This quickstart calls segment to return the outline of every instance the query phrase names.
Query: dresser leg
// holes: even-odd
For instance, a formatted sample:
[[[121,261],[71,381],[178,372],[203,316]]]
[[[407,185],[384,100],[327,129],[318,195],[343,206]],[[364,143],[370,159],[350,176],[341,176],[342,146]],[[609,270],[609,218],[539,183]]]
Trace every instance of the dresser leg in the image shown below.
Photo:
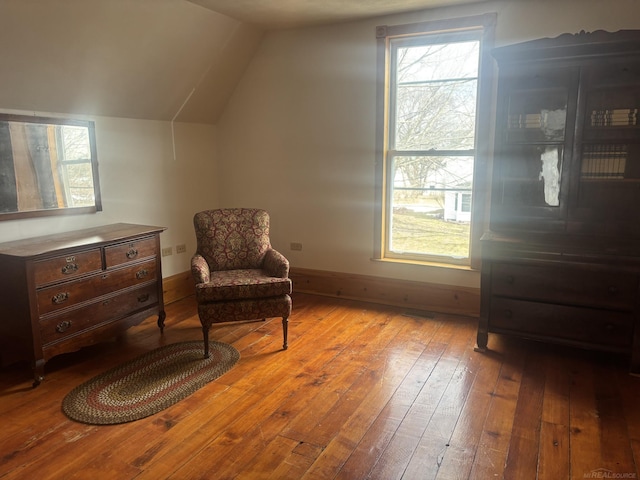
[[[160,329],[162,335],[164,331],[164,324],[166,316],[166,312],[163,310],[161,310],[158,315],[158,317],[157,324]]]
[[[477,345],[474,349],[474,351],[483,353],[487,351],[488,335],[488,333],[484,332],[478,331],[477,336]]]
[[[34,377],[33,388],[35,388],[40,385],[40,384],[44,379],[44,364],[45,364],[44,360],[40,359],[40,360],[35,361],[33,368],[34,373]]]

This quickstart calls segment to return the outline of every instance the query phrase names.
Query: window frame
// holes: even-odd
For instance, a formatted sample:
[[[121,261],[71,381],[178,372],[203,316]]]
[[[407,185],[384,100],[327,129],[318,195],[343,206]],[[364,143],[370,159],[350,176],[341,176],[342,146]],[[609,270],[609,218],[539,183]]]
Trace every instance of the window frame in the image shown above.
[[[480,268],[480,238],[488,222],[486,217],[490,179],[489,161],[493,135],[492,118],[494,63],[489,53],[493,45],[494,32],[497,15],[493,13],[481,15],[402,25],[389,26],[385,25],[376,27],[377,49],[376,151],[376,174],[374,259],[407,263],[426,263],[459,268],[464,267],[475,269]],[[391,40],[429,35],[464,33],[474,31],[479,31],[480,46],[475,134],[475,154],[473,175],[471,225],[469,244],[469,258],[461,262],[455,259],[438,256],[390,253],[387,248],[387,228],[390,202],[389,193],[389,163],[394,154],[389,147],[390,98],[393,93],[390,88],[391,69],[390,64]]]

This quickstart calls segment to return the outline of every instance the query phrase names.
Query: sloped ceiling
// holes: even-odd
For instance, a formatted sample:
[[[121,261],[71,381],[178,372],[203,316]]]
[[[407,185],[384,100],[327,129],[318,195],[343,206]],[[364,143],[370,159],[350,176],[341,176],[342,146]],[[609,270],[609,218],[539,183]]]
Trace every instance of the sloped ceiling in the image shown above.
[[[0,111],[18,110],[27,112],[116,117],[216,124],[227,101],[259,45],[266,30],[348,20],[447,4],[462,3],[466,0],[0,0]]]
[[[216,122],[228,98],[262,38],[262,30],[184,0],[0,0],[0,110],[20,110],[55,113],[211,123]]]
[[[266,29],[278,29],[332,23],[348,21],[396,13],[415,11],[428,8],[486,1],[487,0],[188,0],[204,7],[250,24],[258,25]]]

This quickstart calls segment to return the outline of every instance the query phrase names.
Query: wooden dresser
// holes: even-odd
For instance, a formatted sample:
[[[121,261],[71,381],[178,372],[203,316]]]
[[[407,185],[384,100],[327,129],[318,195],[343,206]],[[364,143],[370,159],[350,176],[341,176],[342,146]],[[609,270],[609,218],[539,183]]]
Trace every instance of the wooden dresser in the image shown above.
[[[32,361],[35,387],[44,379],[44,364],[58,354],[70,352],[120,334],[130,327],[153,315],[158,315],[158,325],[163,331],[165,315],[163,299],[159,234],[165,229],[161,227],[120,223],[82,230],[14,241],[0,244],[0,354],[3,365],[26,359]]]
[[[480,351],[487,347],[488,334],[492,332],[625,354],[629,357],[632,373],[640,373],[640,31],[597,32],[535,40],[495,49],[493,53],[499,64],[497,119],[489,231],[482,238],[481,311],[477,341]]]

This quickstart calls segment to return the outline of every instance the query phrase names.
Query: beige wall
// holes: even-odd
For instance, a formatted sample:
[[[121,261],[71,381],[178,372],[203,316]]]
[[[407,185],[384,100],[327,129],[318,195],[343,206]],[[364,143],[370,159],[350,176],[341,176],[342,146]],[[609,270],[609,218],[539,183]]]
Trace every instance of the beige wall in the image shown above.
[[[111,223],[124,222],[163,226],[168,228],[161,235],[161,246],[173,246],[174,254],[163,258],[163,276],[165,277],[189,270],[190,255],[195,251],[195,238],[191,221],[195,211],[217,205],[215,156],[216,127],[209,125],[176,123],[172,126],[169,122],[100,117],[90,118],[95,121],[103,211],[95,214],[59,216],[0,222],[0,242],[84,228]],[[175,244],[187,244],[187,254],[175,254]],[[175,137],[175,158],[173,141]]]
[[[606,1],[511,0],[393,16],[349,24],[276,32],[267,35],[244,76],[219,123],[220,155],[220,198],[223,205],[260,206],[271,211],[273,244],[287,255],[293,266],[316,269],[469,286],[479,286],[479,273],[423,266],[403,265],[372,261],[374,220],[375,79],[376,75],[374,26],[384,24],[399,24],[491,12],[498,12],[497,45],[580,30],[640,28],[640,4],[634,0]],[[289,242],[302,242],[303,252],[289,251]]]

